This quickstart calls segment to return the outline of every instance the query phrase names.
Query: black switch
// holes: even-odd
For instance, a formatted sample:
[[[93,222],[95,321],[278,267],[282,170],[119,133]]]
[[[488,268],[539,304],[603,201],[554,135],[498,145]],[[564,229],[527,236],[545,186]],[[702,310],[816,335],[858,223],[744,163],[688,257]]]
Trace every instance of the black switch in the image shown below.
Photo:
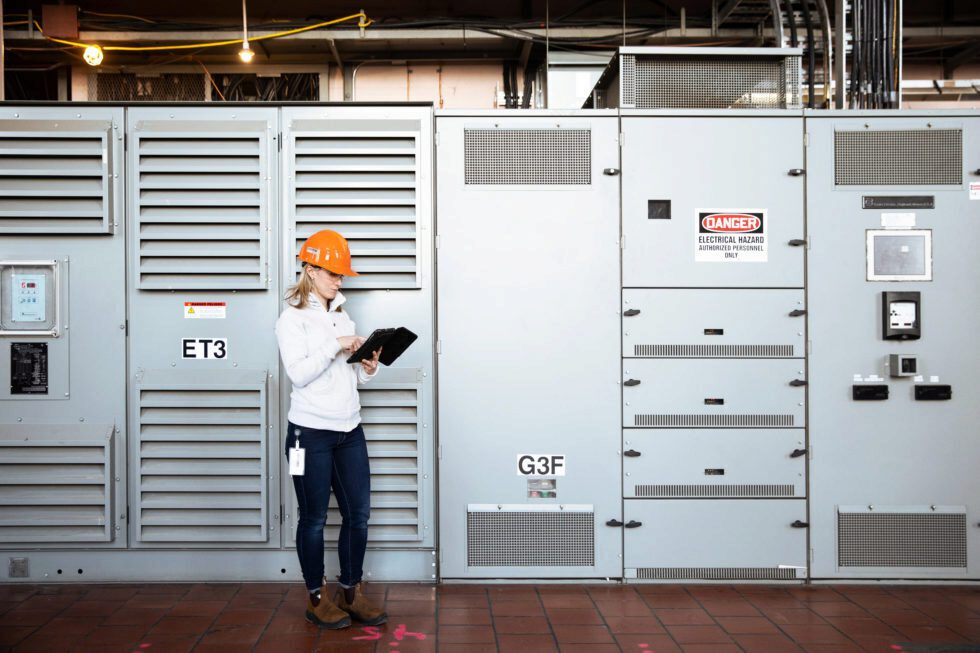
[[[915,385],[914,396],[915,400],[950,400],[952,397],[951,385],[934,384],[922,385]]]
[[[852,386],[852,398],[857,401],[876,400],[887,400],[889,396],[889,389],[887,385],[856,384]]]

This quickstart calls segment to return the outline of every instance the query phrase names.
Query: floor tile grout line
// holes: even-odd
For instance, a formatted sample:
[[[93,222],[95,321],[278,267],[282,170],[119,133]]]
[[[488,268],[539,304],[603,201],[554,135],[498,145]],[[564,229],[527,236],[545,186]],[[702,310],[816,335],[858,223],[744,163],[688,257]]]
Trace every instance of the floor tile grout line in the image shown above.
[[[215,624],[220,615],[241,591],[242,584],[238,582],[238,588],[232,596],[227,600],[224,608],[216,614],[214,616],[209,626],[205,629],[188,651],[192,652],[199,646]]]
[[[613,639],[614,643],[621,653],[624,653],[624,649],[615,636],[605,619],[605,615],[602,614],[595,602],[595,599],[589,591],[587,585],[585,588],[585,593],[592,605],[594,610],[598,615],[604,626],[608,630],[610,635]]]
[[[536,598],[541,607],[542,612],[547,623],[555,646],[555,650],[561,653],[561,647],[557,639],[557,635],[555,632],[553,624],[547,610],[545,608],[544,602],[540,592],[539,586],[536,583],[533,587]]]
[[[708,616],[715,624],[720,629],[729,637],[737,648],[741,651],[745,651],[744,647],[736,640],[732,634],[728,632],[704,606],[700,599],[689,590],[689,586],[682,586],[686,592],[691,598]],[[683,646],[678,643],[679,647],[683,650]],[[741,595],[737,590],[735,594]],[[720,586],[723,587],[731,587],[729,586]]]

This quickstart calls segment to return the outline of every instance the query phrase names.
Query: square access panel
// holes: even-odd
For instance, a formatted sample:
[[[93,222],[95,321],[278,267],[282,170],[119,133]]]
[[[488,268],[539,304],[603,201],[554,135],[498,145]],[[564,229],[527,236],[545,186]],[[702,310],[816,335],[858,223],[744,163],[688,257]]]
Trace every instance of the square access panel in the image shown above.
[[[867,281],[932,281],[932,230],[867,230]]]

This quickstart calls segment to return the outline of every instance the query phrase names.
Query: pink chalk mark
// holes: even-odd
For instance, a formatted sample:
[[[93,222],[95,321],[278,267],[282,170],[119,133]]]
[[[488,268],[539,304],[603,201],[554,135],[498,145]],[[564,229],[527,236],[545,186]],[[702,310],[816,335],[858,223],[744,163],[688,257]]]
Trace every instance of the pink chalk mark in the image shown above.
[[[141,643],[139,646],[140,649],[147,649],[151,647],[153,645],[150,643]]]
[[[400,641],[407,637],[411,637],[420,640],[425,640],[427,636],[423,633],[413,632],[408,632],[405,624],[399,624],[393,634],[396,640]]]
[[[365,640],[372,641],[381,639],[382,635],[377,627],[363,627],[359,630],[367,634],[365,636],[355,637],[351,638],[356,641]]]

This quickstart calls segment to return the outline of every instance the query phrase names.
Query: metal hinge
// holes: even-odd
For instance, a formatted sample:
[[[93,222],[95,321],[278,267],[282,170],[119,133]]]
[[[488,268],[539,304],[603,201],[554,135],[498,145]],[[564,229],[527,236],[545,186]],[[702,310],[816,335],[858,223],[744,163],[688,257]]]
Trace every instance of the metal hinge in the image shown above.
[[[805,131],[804,135],[803,144],[804,142],[804,147],[808,147],[809,145],[810,138],[809,137],[809,133]]]
[[[620,239],[620,249],[623,250],[625,249],[625,235],[622,235]]]
[[[441,244],[441,237],[437,234],[435,237],[435,245],[436,249],[439,249]]]
[[[619,146],[622,147],[625,145],[625,134],[622,132],[620,132],[618,138]]]
[[[436,345],[436,353],[441,355],[442,351],[441,340],[437,340]]]
[[[443,456],[443,452],[442,445],[437,446],[437,457],[440,461],[441,460]]]
[[[279,516],[279,520],[280,524],[283,524],[285,515],[284,514],[284,504],[281,504],[280,507]]]
[[[436,146],[440,146],[440,133],[436,132],[434,136],[434,142]]]
[[[278,136],[274,138],[276,138],[278,151],[282,151],[282,132],[279,132]]]

